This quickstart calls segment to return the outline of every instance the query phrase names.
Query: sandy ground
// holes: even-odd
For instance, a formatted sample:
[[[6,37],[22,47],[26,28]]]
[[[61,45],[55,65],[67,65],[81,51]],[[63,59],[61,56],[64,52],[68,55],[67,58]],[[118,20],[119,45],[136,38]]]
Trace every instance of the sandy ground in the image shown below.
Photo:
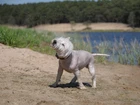
[[[60,24],[46,25],[41,25],[34,27],[34,29],[47,30],[47,31],[60,32],[68,32],[72,31],[73,28],[73,31],[83,31],[86,27],[87,26],[81,23],[76,23],[76,24],[72,26],[71,24]],[[132,30],[132,29],[130,26],[129,28],[127,24],[119,23],[93,23],[88,26],[92,29],[91,30],[95,31],[98,30],[124,30],[124,31],[128,30]]]
[[[95,64],[96,71],[97,77],[97,89],[93,89],[90,87],[91,81],[91,77],[87,69],[82,70],[81,75],[82,75],[82,79],[85,84],[87,88],[86,90],[80,90],[76,88],[77,84],[70,85],[69,82],[74,75],[66,72],[63,74],[61,83],[56,89],[49,86],[55,81],[57,70],[58,65],[58,61],[55,57],[48,55],[35,52],[29,49],[25,49],[13,48],[0,44],[0,105],[138,105],[140,102],[140,67],[136,66],[128,66],[117,64]]]

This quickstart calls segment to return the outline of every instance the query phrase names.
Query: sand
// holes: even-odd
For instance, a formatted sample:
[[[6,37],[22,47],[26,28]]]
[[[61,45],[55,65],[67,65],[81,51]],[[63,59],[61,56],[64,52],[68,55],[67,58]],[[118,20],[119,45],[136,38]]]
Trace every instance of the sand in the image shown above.
[[[0,44],[0,105],[139,105],[140,101],[140,66],[133,66],[108,63],[110,64],[95,64],[97,80],[97,89],[93,89],[90,87],[91,81],[91,77],[86,68],[81,71],[81,77],[87,88],[86,90],[81,90],[77,89],[77,84],[70,85],[69,83],[73,76],[73,74],[66,73],[65,71],[62,77],[61,84],[57,88],[49,87],[54,82],[56,77],[58,64],[58,60],[53,56],[36,52],[29,49],[22,48],[13,48]]]
[[[72,26],[71,24],[66,24],[62,23],[64,24],[56,24],[48,25],[50,24],[35,26],[37,27],[33,27],[34,29],[45,30],[55,32],[63,32],[78,31],[82,31],[86,29],[87,28],[86,25],[85,25],[81,23],[76,23],[76,24]],[[91,31],[106,30],[104,31],[109,30],[119,30],[126,31],[131,30],[133,29],[126,24],[120,23],[93,23],[89,25],[89,27],[91,30]]]

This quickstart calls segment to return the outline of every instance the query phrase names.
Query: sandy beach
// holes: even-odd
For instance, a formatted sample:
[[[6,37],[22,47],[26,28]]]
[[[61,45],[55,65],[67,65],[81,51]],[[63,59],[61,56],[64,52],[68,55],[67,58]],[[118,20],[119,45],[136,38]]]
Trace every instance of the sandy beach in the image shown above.
[[[92,89],[90,83],[91,85],[91,77],[87,69],[83,69],[81,72],[81,76],[82,80],[87,88],[86,90],[81,90],[77,89],[78,84],[69,84],[70,80],[73,78],[73,74],[65,72],[62,77],[61,84],[56,88],[50,87],[50,85],[54,83],[56,77],[58,65],[58,59],[52,56],[46,54],[42,54],[25,48],[14,48],[0,44],[0,105],[138,105],[140,102],[140,68],[137,66],[133,66],[117,64],[95,64],[97,81],[97,89]]]
[[[40,30],[45,30],[55,32],[63,32],[78,31],[82,31],[86,29],[87,27],[87,26],[81,23],[77,23],[74,25],[68,24],[70,23],[66,24],[62,23],[64,24],[54,24],[50,25],[50,24],[43,25],[39,25],[35,27],[32,28]],[[104,31],[109,30],[122,30],[124,31],[131,30],[133,29],[126,24],[120,23],[93,23],[89,25],[90,31],[91,31],[106,30]]]

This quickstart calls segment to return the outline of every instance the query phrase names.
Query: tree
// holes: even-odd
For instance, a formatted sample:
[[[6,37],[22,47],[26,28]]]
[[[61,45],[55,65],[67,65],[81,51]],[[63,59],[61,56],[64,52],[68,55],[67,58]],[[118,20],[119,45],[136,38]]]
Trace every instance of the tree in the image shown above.
[[[75,21],[70,21],[71,26],[71,30],[74,31],[74,28],[72,28],[76,25]]]
[[[130,12],[128,18],[128,24],[132,27],[134,28],[135,24],[135,16],[134,12]]]
[[[15,25],[16,23],[15,18],[12,16],[10,16],[8,20],[8,24],[10,24]]]
[[[85,23],[84,21],[84,25],[86,25],[86,29],[84,30],[91,30],[91,28],[89,27],[91,23],[90,21],[86,21]]]
[[[41,24],[46,24],[46,23],[50,24],[63,23],[70,23],[71,21],[83,23],[88,21],[93,22],[117,22],[128,23],[131,27],[140,26],[140,0],[97,0],[99,1],[91,0],[75,0],[69,1],[71,0],[66,0],[64,1],[57,1],[45,3],[34,3],[15,5],[9,5],[3,4],[5,5],[0,5],[0,24],[7,24],[7,23],[19,25],[26,25],[30,27]]]

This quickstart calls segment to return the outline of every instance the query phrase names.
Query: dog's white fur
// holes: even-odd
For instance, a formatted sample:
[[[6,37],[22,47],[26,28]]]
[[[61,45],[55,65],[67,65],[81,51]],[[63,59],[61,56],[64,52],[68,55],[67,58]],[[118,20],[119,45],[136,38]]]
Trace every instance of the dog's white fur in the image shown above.
[[[87,67],[88,68],[90,73],[92,76],[92,87],[95,88],[96,88],[96,82],[95,71],[93,63],[94,63],[94,57],[92,57],[97,55],[106,56],[110,56],[106,54],[92,54],[86,51],[80,50],[73,50],[73,45],[69,39],[71,38],[67,38],[59,37],[61,38],[56,38],[52,40],[51,46],[56,50],[56,54],[59,59],[59,65],[56,81],[52,86],[56,87],[58,84],[61,78],[63,71],[64,70],[65,70],[70,73],[73,73],[75,75],[73,79],[72,79],[70,83],[72,83],[76,82],[77,79],[78,81],[80,90],[81,89],[86,89],[81,80],[80,75],[80,70],[84,68],[85,67]]]

